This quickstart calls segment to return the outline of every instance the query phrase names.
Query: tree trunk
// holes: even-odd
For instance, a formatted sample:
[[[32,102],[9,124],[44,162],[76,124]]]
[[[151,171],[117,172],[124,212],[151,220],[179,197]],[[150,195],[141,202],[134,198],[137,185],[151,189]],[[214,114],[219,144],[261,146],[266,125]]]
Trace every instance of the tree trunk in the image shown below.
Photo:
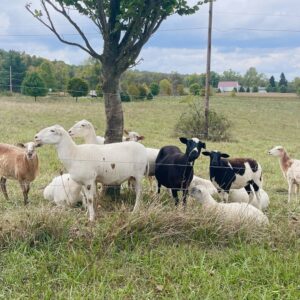
[[[36,95],[35,97],[35,103],[36,101]]]
[[[119,92],[120,75],[114,73],[114,68],[112,67],[103,65],[103,93],[105,106],[106,118],[106,122],[105,143],[108,144],[109,143],[122,142],[124,122],[123,112],[121,100]],[[118,199],[120,194],[120,185],[105,187],[105,195],[109,196],[113,199]]]

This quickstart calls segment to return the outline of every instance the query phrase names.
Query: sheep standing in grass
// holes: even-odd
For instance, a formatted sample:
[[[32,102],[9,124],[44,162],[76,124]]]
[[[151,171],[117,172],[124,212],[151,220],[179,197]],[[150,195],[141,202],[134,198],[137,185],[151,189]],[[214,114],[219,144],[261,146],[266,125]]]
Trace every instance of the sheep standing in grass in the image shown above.
[[[295,188],[296,199],[297,199],[297,195],[299,191],[300,179],[300,160],[290,158],[288,154],[285,149],[281,146],[277,146],[275,147],[269,151],[269,155],[275,156],[279,158],[279,161],[280,165],[283,175],[287,181],[288,183],[288,202],[290,202],[293,189],[294,186]]]
[[[94,201],[96,194],[96,181],[108,186],[111,185],[118,185],[131,178],[135,178],[136,202],[135,201],[134,212],[140,207],[140,201],[142,190],[142,179],[145,173],[147,166],[147,156],[145,147],[142,144],[134,142],[118,143],[99,145],[90,144],[76,145],[66,130],[58,124],[41,130],[35,137],[36,142],[43,144],[50,144],[55,145],[60,160],[69,173],[71,178],[76,182],[83,185],[83,191],[87,201],[87,206],[89,214],[89,220],[93,222],[95,218]]]
[[[29,142],[25,144],[18,143],[18,146],[15,146],[7,144],[0,144],[0,181],[1,189],[5,197],[8,201],[9,198],[7,193],[6,184],[7,179],[13,179],[18,181],[21,187],[23,194],[24,202],[25,206],[28,202],[28,195],[30,188],[30,183],[35,179],[38,174],[39,168],[39,163],[37,154],[35,150],[39,145],[33,142]]]
[[[269,222],[267,216],[263,214],[263,212],[251,205],[244,203],[217,203],[209,193],[207,189],[200,186],[196,186],[191,189],[191,196],[193,197],[201,203],[204,209],[213,209],[217,214],[225,223],[229,223],[234,222],[243,223],[252,222],[258,225],[267,225]]]
[[[88,144],[104,144],[105,142],[105,138],[101,136],[97,136],[93,124],[86,120],[82,120],[78,122],[74,125],[74,126],[70,128],[68,132],[69,132],[70,136],[75,137],[81,137],[83,138],[85,143]]]
[[[260,189],[262,185],[262,169],[259,163],[255,160],[248,158],[243,158],[225,159],[229,157],[228,154],[217,151],[204,151],[203,155],[210,157],[210,178],[212,182],[218,190],[218,191],[222,193],[222,197],[225,202],[228,202],[228,196],[231,189],[245,188],[250,197],[250,204],[254,197],[252,189],[252,186],[255,192],[259,205],[260,205]]]
[[[75,207],[78,203],[83,202],[83,196],[81,192],[83,186],[74,181],[70,176],[70,174],[63,174],[63,175],[55,177],[51,182],[44,190],[43,195],[45,199],[53,202],[59,206],[66,206]]]
[[[193,168],[194,162],[200,155],[202,148],[206,147],[205,143],[202,143],[199,139],[195,138],[189,139],[182,137],[181,136],[180,141],[186,145],[186,152],[184,153],[176,146],[166,146],[161,148],[157,157],[156,161],[155,172],[155,176],[157,180],[158,184],[158,193],[160,193],[161,184],[162,185],[172,190],[172,195],[175,201],[175,205],[178,205],[179,200],[178,197],[178,191],[183,191],[183,205],[186,205],[186,199],[188,191],[189,186],[193,178]]]

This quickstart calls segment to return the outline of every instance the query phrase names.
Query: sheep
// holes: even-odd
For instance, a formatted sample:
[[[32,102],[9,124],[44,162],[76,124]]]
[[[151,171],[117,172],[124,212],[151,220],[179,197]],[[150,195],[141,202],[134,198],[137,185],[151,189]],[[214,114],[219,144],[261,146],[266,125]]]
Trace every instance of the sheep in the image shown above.
[[[83,202],[84,198],[81,192],[83,186],[74,181],[70,176],[70,174],[63,174],[60,176],[55,177],[47,187],[43,190],[43,195],[45,199],[53,202],[59,206],[66,206],[75,207],[78,203]]]
[[[128,136],[123,136],[122,140],[125,141],[134,141],[138,142],[139,141],[144,140],[144,136],[142,136],[138,133],[133,131],[127,131],[125,128],[124,133]]]
[[[192,197],[193,197],[201,203],[204,209],[214,209],[215,211],[222,220],[227,223],[240,221],[245,222],[253,222],[257,225],[268,225],[269,223],[267,216],[263,212],[251,205],[244,203],[217,203],[214,199],[210,194],[207,189],[201,186],[196,186],[191,189],[190,193]]]
[[[28,203],[28,195],[30,188],[30,183],[35,180],[38,174],[39,170],[39,162],[37,154],[35,150],[40,145],[33,142],[29,142],[25,144],[20,143],[16,146],[7,144],[0,144],[0,183],[2,192],[7,201],[9,199],[6,187],[6,183],[7,179],[13,179],[18,181],[21,187],[23,195],[25,205],[29,204]]]
[[[271,155],[279,158],[279,161],[282,172],[285,179],[287,180],[288,184],[288,204],[290,201],[293,188],[294,185],[295,187],[296,201],[297,199],[297,195],[299,190],[300,180],[300,160],[290,158],[288,154],[285,149],[281,146],[276,146],[268,152],[270,156]]]
[[[88,121],[84,119],[74,124],[75,125],[68,130],[69,134],[73,137],[81,137],[83,138],[85,143],[88,144],[104,144],[105,142],[105,138],[101,136],[97,136],[94,127],[91,122]]]
[[[250,196],[250,204],[253,200],[254,196],[251,186],[253,187],[260,207],[261,203],[260,193],[260,189],[262,186],[262,169],[259,163],[255,160],[248,158],[243,158],[225,159],[229,157],[228,154],[217,151],[204,151],[203,155],[210,157],[210,179],[217,189],[222,195],[222,200],[228,202],[229,190],[234,189],[245,188],[247,192]]]
[[[180,138],[181,143],[186,144],[186,152],[182,153],[178,147],[174,146],[166,146],[161,148],[158,154],[156,161],[155,172],[155,176],[157,180],[158,186],[158,193],[160,193],[161,184],[162,185],[172,190],[172,195],[175,201],[175,205],[177,206],[179,201],[178,196],[178,191],[183,191],[183,205],[186,206],[186,199],[189,186],[193,178],[193,168],[194,162],[200,155],[202,148],[206,148],[206,145],[196,138],[188,139],[184,137]]]
[[[231,202],[241,202],[248,203],[261,210],[265,210],[268,208],[269,204],[269,197],[266,191],[261,188],[260,191],[260,203],[257,199],[255,194],[251,202],[250,199],[249,195],[245,189],[241,188],[242,189],[231,189],[229,193],[229,197],[228,201]]]
[[[204,179],[199,177],[195,175],[194,174],[192,181],[190,185],[190,190],[193,186],[194,187],[199,185],[206,188],[210,194],[211,195],[217,194],[218,192],[216,188],[212,183],[210,180]]]
[[[61,125],[55,125],[43,129],[35,135],[35,141],[42,144],[49,144],[55,145],[60,160],[74,181],[83,185],[83,191],[86,198],[90,222],[95,220],[94,197],[96,194],[96,181],[100,182],[104,185],[118,185],[132,177],[135,178],[136,201],[134,207],[134,211],[137,211],[140,205],[140,201],[142,190],[142,186],[141,182],[147,167],[147,156],[145,147],[141,144],[136,142],[118,143],[99,145],[90,144],[76,145],[66,130]]]

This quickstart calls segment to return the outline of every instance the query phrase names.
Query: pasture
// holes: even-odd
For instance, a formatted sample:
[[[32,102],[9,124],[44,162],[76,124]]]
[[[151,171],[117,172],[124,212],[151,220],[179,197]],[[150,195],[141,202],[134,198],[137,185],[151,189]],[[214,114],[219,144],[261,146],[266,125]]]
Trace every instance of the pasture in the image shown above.
[[[300,158],[300,99],[295,97],[222,97],[216,96],[211,98],[211,107],[233,120],[232,142],[224,143],[207,142],[207,148],[211,150],[217,149],[236,157],[249,157],[257,159],[263,167],[264,188],[270,196],[270,206],[267,213],[271,225],[265,232],[252,232],[248,229],[235,232],[233,228],[222,228],[202,212],[201,207],[189,198],[187,211],[175,210],[172,200],[166,192],[159,201],[149,190],[148,184],[145,180],[144,207],[138,216],[131,216],[134,194],[124,189],[119,202],[102,201],[99,205],[97,222],[93,225],[88,224],[86,214],[81,208],[71,209],[59,209],[43,200],[42,189],[63,169],[52,146],[39,147],[40,175],[33,183],[29,196],[30,205],[24,207],[20,188],[14,181],[8,181],[9,202],[0,195],[0,298],[7,299],[217,299],[300,299],[300,208],[294,197],[290,205],[287,204],[287,183],[281,173],[277,159],[266,154],[274,145],[284,145],[291,157]],[[105,126],[104,108],[103,103],[90,99],[80,99],[78,103],[68,98],[44,98],[35,103],[31,97],[4,97],[0,98],[0,117],[1,123],[0,142],[13,143],[30,141],[40,129],[58,123],[68,130],[76,121],[87,119],[97,127],[97,134],[103,135]],[[183,146],[174,136],[174,126],[180,114],[186,109],[187,105],[181,98],[158,98],[153,101],[124,103],[125,128],[136,131],[145,136],[144,145],[157,148],[169,144]],[[208,179],[209,160],[201,155],[195,165],[195,174]]]

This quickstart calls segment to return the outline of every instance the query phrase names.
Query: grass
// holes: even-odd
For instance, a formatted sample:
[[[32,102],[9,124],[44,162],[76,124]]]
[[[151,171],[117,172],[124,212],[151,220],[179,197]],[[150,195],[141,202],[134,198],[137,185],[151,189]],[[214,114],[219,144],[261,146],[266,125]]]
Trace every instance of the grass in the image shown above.
[[[88,224],[85,212],[80,209],[60,209],[49,204],[42,198],[42,188],[63,169],[52,146],[46,146],[38,150],[41,164],[40,175],[32,185],[29,206],[24,209],[20,187],[13,181],[8,182],[9,203],[0,195],[0,299],[191,299],[300,299],[300,293],[300,221],[299,203],[287,204],[287,184],[283,178],[276,159],[267,155],[267,149],[280,144],[286,147],[292,157],[300,157],[299,140],[299,126],[300,102],[298,98],[252,97],[212,97],[211,105],[215,110],[223,113],[232,120],[234,142],[228,143],[207,142],[208,149],[218,149],[235,156],[248,156],[256,158],[262,165],[264,173],[264,189],[269,193],[271,204],[267,213],[270,220],[270,227],[264,230],[233,224],[232,228],[221,224],[211,215],[207,214],[190,198],[187,211],[175,210],[167,194],[160,200],[149,192],[144,194],[144,207],[139,215],[130,215],[134,196],[126,190],[121,194],[122,202],[116,203],[101,202],[98,221],[92,226]],[[32,139],[36,132],[44,127],[58,123],[68,129],[76,121],[86,118],[96,126],[99,134],[103,134],[105,123],[103,103],[88,99],[82,99],[77,103],[67,98],[44,98],[35,103],[30,97],[0,97],[1,110],[0,114],[1,124],[0,141],[8,143],[25,142]],[[187,106],[181,98],[159,98],[152,101],[124,103],[125,128],[137,131],[146,137],[144,144],[151,147],[160,147],[167,144],[180,144],[174,136],[174,126],[178,118]],[[195,165],[197,175],[208,178],[208,160],[202,156]]]

